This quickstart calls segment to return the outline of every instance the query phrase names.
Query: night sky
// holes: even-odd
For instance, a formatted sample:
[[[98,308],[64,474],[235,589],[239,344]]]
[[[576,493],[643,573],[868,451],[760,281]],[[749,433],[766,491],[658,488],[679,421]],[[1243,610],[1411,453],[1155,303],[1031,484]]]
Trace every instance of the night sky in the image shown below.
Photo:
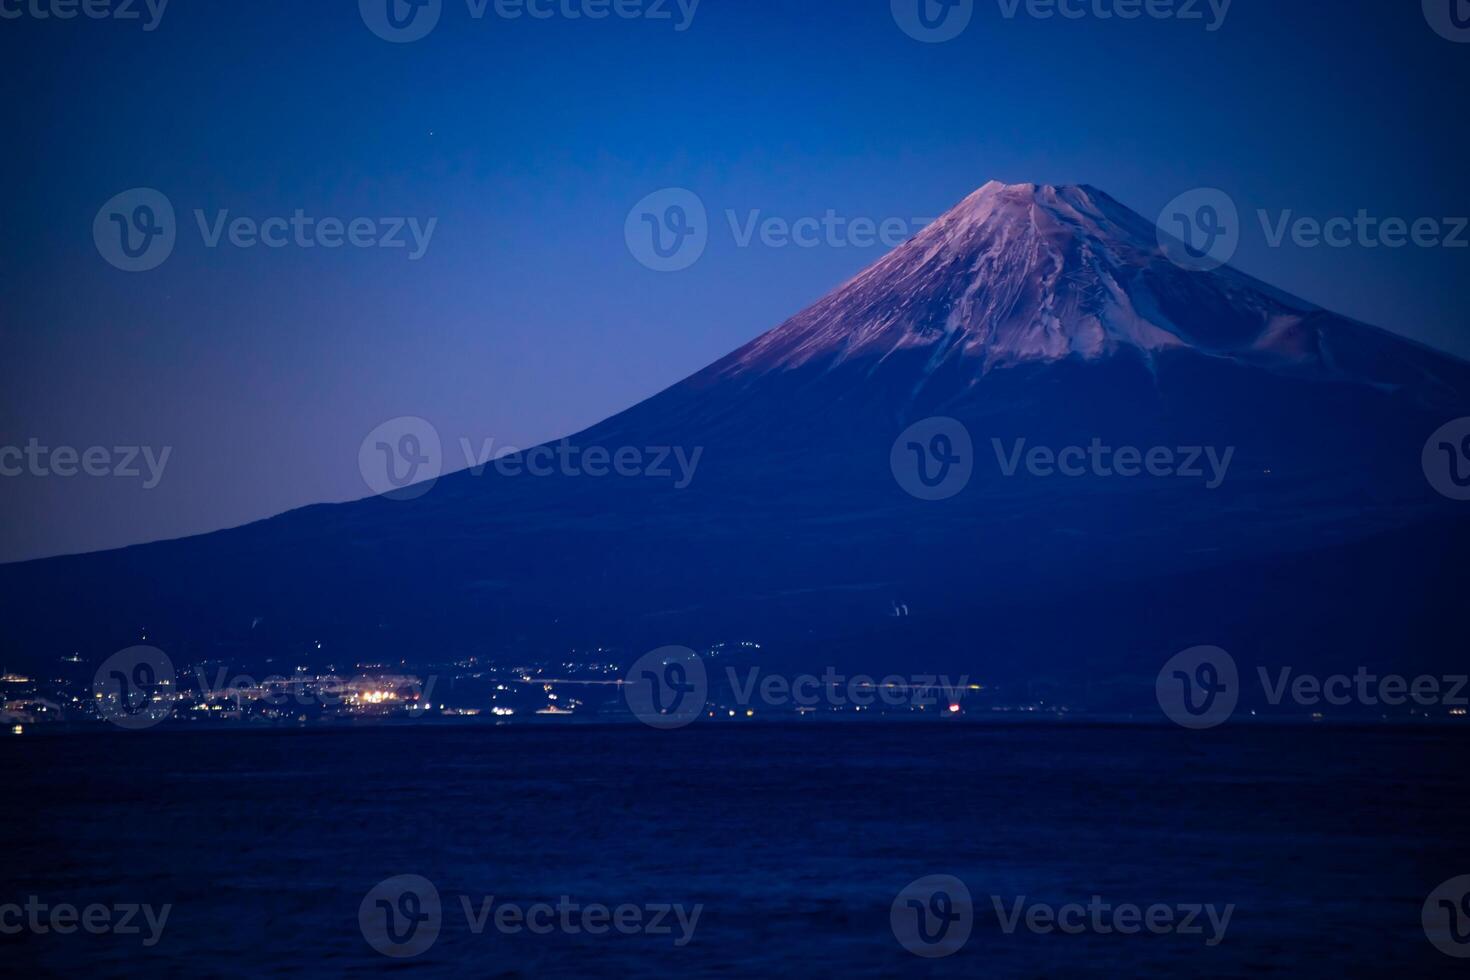
[[[19,0],[4,0],[0,44],[7,81],[4,228],[0,248],[0,446],[172,446],[166,476],[154,490],[126,478],[0,477],[0,561],[103,548],[231,526],[312,502],[366,496],[357,461],[361,439],[384,419],[413,414],[433,421],[452,456],[460,437],[522,447],[580,429],[670,385],[794,313],[883,254],[885,247],[738,247],[725,215],[931,218],[987,180],[1094,184],[1151,219],[1176,194],[1205,185],[1227,190],[1247,218],[1236,266],[1336,311],[1467,357],[1470,248],[1269,248],[1254,212],[1446,218],[1470,214],[1464,103],[1470,92],[1470,46],[1441,38],[1414,0],[1235,0],[1219,30],[1183,20],[1006,19],[997,0],[978,0],[969,29],[948,43],[921,44],[898,28],[888,0],[702,0],[685,31],[673,0],[670,20],[533,18],[472,17],[464,0],[446,0],[438,27],[418,42],[392,45],[374,35],[350,0],[173,1],[153,31],[138,21],[36,19]],[[408,248],[206,248],[192,212],[217,215],[437,220],[421,259]],[[711,214],[709,249],[689,270],[662,274],[639,265],[624,242],[624,221],[636,201],[671,185],[697,192]],[[137,186],[160,190],[178,212],[177,247],[158,269],[129,274],[106,263],[93,242],[93,220],[109,197]]]

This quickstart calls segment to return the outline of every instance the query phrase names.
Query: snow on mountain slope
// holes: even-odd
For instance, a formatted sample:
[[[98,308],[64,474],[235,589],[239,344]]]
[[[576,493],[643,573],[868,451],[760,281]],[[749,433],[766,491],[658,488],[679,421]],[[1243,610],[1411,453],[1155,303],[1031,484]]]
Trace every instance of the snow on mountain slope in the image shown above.
[[[51,648],[107,654],[145,623],[153,636],[291,650],[324,635],[361,651],[550,649],[569,643],[655,647],[683,637],[755,636],[818,643],[890,619],[895,598],[915,611],[905,622],[949,625],[904,649],[963,648],[1014,628],[1027,656],[1038,650],[1034,622],[1071,623],[1104,583],[1139,583],[1090,613],[1084,652],[1133,649],[1137,623],[1150,620],[1160,647],[1221,636],[1247,618],[1328,648],[1318,626],[1340,616],[1342,593],[1397,595],[1404,620],[1458,580],[1439,568],[1469,532],[1458,512],[1426,482],[1419,455],[1429,433],[1470,410],[1470,365],[1318,308],[1228,268],[1191,273],[1168,262],[1152,224],[1094,188],[990,184],[827,298],[695,375],[565,441],[580,450],[678,446],[701,459],[690,481],[557,471],[536,475],[460,470],[411,501],[380,497],[295,511],[226,532],[102,553],[0,567],[1,658]],[[1202,479],[1087,472],[1076,478],[1003,465],[1013,445],[1050,451],[1093,445],[1230,453],[1230,472],[1211,488]],[[911,424],[935,415],[958,421],[973,438],[974,476],[960,494],[934,503],[905,492],[892,461],[895,443]],[[1343,637],[1372,647],[1372,624],[1344,624]],[[1294,587],[1278,596],[1270,583],[1282,574]],[[253,624],[271,623],[273,648]]]
[[[915,350],[927,351],[929,372],[958,358],[978,377],[998,367],[1071,358],[1100,359],[1130,348],[1145,354],[1184,349],[1292,373],[1390,387],[1418,384],[1430,389],[1463,386],[1466,367],[1446,356],[1380,330],[1343,319],[1228,267],[1202,273],[1178,268],[1163,254],[1154,224],[1090,186],[1006,185],[992,180],[973,193],[909,241],[810,308],[710,368],[724,376],[828,364]]]

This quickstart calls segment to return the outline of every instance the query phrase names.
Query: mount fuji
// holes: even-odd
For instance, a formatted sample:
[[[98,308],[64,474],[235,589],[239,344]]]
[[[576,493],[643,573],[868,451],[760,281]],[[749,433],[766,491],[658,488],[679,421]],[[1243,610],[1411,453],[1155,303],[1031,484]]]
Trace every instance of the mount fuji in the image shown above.
[[[988,676],[1113,678],[1154,670],[1170,651],[1202,642],[1225,646],[1247,660],[1429,669],[1452,660],[1458,604],[1452,564],[1470,540],[1463,509],[1426,482],[1420,455],[1431,432],[1470,411],[1470,364],[1327,311],[1230,268],[1191,272],[1169,261],[1153,224],[1093,187],[990,183],[828,297],[693,376],[566,441],[580,449],[669,446],[703,450],[688,486],[648,478],[508,475],[494,467],[445,475],[422,497],[312,506],[228,531],[100,553],[0,567],[7,663],[81,650],[99,658],[137,639],[139,629],[192,650],[279,649],[310,659],[312,641],[410,659],[448,653],[514,657],[595,645],[628,649],[752,639],[788,662],[968,669]],[[969,437],[968,482],[941,500],[904,489],[905,432],[934,418]],[[1174,467],[1120,466],[1123,447],[1173,460]]]

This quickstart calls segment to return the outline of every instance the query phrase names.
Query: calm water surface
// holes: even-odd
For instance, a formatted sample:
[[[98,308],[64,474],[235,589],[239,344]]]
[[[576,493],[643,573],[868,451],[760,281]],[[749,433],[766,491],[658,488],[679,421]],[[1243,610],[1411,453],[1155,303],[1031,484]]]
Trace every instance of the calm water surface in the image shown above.
[[[1231,728],[1195,733],[1166,728],[880,724],[724,726],[657,732],[642,727],[404,728],[323,732],[231,731],[10,737],[0,742],[8,810],[0,901],[173,905],[160,942],[146,949],[138,936],[0,935],[11,974],[198,975],[365,974],[388,970],[443,976],[864,975],[1447,975],[1468,965],[1436,952],[1420,928],[1420,906],[1439,882],[1470,871],[1464,733],[1431,730]],[[1236,906],[1223,942],[1209,948],[1205,936],[1005,933],[991,904],[1088,902],[1093,895],[1114,903]],[[462,908],[501,903],[702,904],[691,941],[678,948],[674,936],[474,933]],[[902,949],[889,927],[890,904],[910,881],[932,873],[958,876],[975,898],[974,928],[963,950],[945,959],[921,960]],[[359,904],[380,880],[408,873],[433,881],[443,905],[440,936],[420,957],[394,961],[372,950],[358,925]]]

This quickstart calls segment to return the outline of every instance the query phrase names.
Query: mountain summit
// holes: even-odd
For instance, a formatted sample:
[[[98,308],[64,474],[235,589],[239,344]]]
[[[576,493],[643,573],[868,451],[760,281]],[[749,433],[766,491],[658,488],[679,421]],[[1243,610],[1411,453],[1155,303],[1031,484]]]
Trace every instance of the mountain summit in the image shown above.
[[[1156,226],[1094,187],[991,183],[981,187],[910,240],[821,301],[722,362],[725,371],[797,367],[814,361],[922,350],[930,370],[960,360],[975,374],[1020,363],[1105,358],[1126,349],[1144,354],[1182,349],[1257,364],[1262,367],[1371,384],[1441,386],[1447,359],[1380,330],[1340,318],[1230,268],[1199,273],[1174,265],[1161,247]]]
[[[870,654],[882,669],[946,666],[1005,673],[1089,669],[1128,673],[1188,644],[1293,644],[1292,662],[1358,650],[1342,663],[1382,664],[1391,647],[1434,651],[1455,578],[1439,572],[1470,540],[1459,512],[1427,483],[1420,456],[1427,437],[1451,418],[1470,414],[1470,370],[1463,362],[1315,307],[1230,268],[1193,272],[1170,263],[1151,223],[1092,187],[988,184],[831,295],[706,369],[561,444],[611,460],[674,447],[699,464],[686,481],[565,467],[467,470],[445,476],[414,500],[378,498],[296,511],[230,531],[110,552],[0,567],[0,661],[20,666],[78,650],[98,659],[147,634],[199,658],[290,653],[296,663],[446,654],[530,658],[588,646],[636,650],[744,639],[822,665]],[[913,450],[930,446],[968,478],[940,500],[914,482]],[[482,433],[442,433],[446,445],[496,434],[491,421]],[[1092,460],[1062,473],[1058,459]]]

